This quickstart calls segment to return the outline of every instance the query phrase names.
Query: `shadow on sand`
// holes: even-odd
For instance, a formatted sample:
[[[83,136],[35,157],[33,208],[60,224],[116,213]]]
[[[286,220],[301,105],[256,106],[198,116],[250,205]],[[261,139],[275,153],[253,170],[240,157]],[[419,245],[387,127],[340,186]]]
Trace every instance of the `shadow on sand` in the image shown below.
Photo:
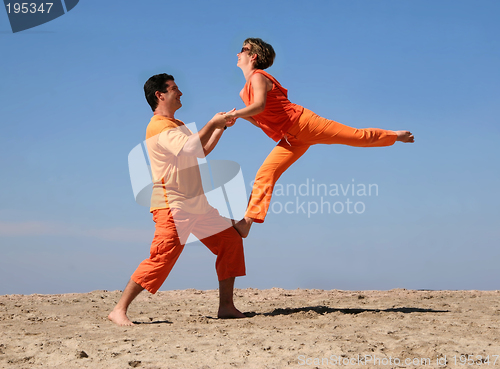
[[[407,307],[383,309],[338,309],[325,306],[310,306],[312,307],[292,308],[279,308],[267,313],[246,312],[244,313],[247,317],[262,316],[267,316],[288,315],[301,312],[314,312],[323,315],[338,312],[345,314],[358,314],[366,312],[377,313],[384,312],[395,313],[399,312],[404,313],[448,313],[448,310],[440,310],[416,308]]]
[[[145,322],[133,321],[134,324],[139,325],[143,325],[160,324],[173,324],[173,322],[165,320],[163,321],[155,321]]]

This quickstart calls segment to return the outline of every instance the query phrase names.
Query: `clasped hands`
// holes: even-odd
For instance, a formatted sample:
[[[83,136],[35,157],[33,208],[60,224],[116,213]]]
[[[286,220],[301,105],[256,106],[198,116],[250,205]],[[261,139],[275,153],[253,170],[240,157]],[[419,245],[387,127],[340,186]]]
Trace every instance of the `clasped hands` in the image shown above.
[[[231,111],[225,112],[220,112],[216,114],[215,115],[212,119],[212,121],[217,127],[221,128],[226,127],[230,127],[234,125],[236,121],[237,117],[235,117],[233,113],[237,110],[234,107]]]
[[[234,113],[236,110],[234,107],[231,111],[224,113],[223,117],[225,118],[226,122],[226,127],[230,127],[234,125],[236,121],[237,118]]]

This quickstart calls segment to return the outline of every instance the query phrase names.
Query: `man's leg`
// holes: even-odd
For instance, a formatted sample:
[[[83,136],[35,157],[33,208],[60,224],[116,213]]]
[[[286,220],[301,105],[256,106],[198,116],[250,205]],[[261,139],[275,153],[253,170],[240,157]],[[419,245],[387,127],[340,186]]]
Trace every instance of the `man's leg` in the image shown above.
[[[131,279],[130,279],[119,301],[113,310],[108,316],[108,319],[120,326],[131,326],[135,324],[128,318],[126,314],[129,306],[131,302],[135,299],[144,288],[135,282]]]
[[[245,318],[246,316],[237,309],[234,305],[233,297],[234,293],[234,285],[235,277],[231,277],[221,281],[219,281],[219,301],[218,318],[224,319],[239,318]]]
[[[218,318],[244,318],[245,316],[234,306],[233,297],[233,292],[235,277],[241,276],[245,276],[245,264],[242,238],[227,219],[220,216],[216,209],[212,209],[210,212],[200,217],[197,222],[192,232],[203,244],[209,248],[211,252],[217,256],[215,265],[219,283],[219,303]],[[214,235],[214,229],[218,232]]]
[[[155,294],[167,277],[182,252],[184,245],[180,242],[170,209],[161,209],[153,211],[153,219],[156,224],[155,235],[152,242],[150,250],[150,257],[141,262],[133,274],[114,310],[109,314],[108,318],[115,323],[119,325],[133,325],[126,313],[129,305],[134,299],[143,289],[147,289],[150,293]]]

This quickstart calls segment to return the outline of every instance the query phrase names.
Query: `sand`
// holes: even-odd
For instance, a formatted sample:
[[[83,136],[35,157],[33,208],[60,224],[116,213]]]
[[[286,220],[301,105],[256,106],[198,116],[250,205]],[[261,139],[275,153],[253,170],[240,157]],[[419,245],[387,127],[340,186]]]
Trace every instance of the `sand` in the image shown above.
[[[120,292],[97,291],[83,294],[41,295],[0,295],[0,368],[28,368],[146,368],[150,369],[177,368],[414,368],[500,368],[500,291],[418,291],[399,289],[387,291],[289,290],[275,288],[268,290],[248,289],[236,290],[235,302],[240,311],[249,312],[250,318],[235,320],[217,320],[218,290],[197,290],[167,291],[152,295],[143,292],[130,307],[129,316],[138,325],[131,327],[118,327],[106,319],[107,315],[119,298]]]

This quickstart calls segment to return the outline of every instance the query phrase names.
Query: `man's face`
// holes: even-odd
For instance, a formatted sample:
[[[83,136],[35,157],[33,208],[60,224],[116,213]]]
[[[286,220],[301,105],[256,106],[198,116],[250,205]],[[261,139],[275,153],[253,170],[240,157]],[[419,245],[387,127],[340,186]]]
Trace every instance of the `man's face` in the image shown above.
[[[179,109],[182,105],[180,98],[182,96],[182,92],[179,89],[175,82],[171,80],[166,82],[167,89],[165,93],[161,93],[164,99],[166,105],[170,108],[175,110]]]

